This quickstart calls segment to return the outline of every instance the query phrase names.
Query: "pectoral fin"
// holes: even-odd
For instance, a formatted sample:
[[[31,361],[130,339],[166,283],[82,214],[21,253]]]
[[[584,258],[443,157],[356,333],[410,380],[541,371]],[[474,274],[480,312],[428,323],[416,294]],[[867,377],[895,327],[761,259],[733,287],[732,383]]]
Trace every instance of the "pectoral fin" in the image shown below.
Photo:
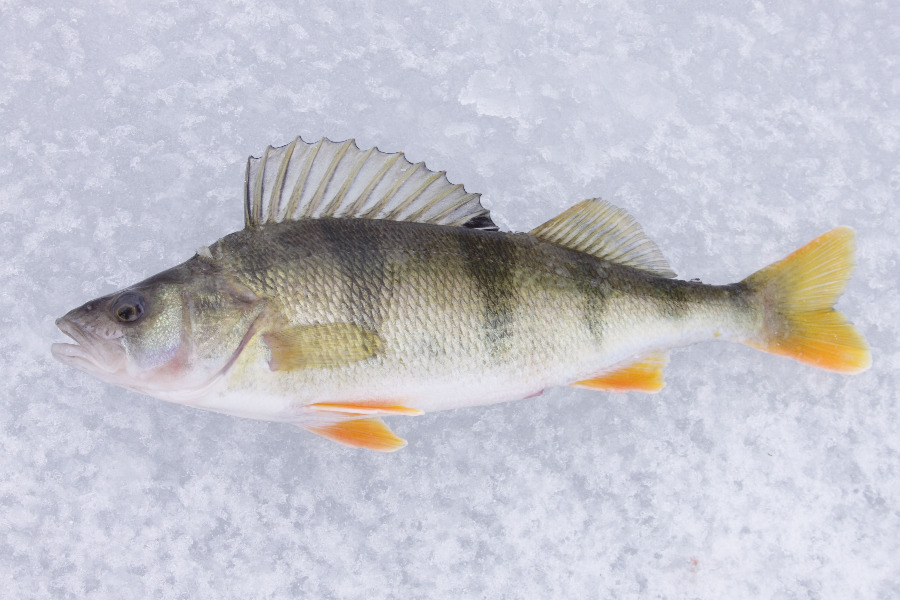
[[[649,355],[636,362],[627,364],[594,378],[573,383],[572,386],[614,392],[640,391],[654,393],[664,388],[664,368],[668,364],[669,356],[667,351]]]
[[[269,368],[274,371],[341,366],[371,357],[377,352],[380,344],[377,334],[356,325],[347,323],[331,323],[314,325],[296,326],[264,333],[261,337],[270,352]]]
[[[407,441],[395,435],[379,418],[368,418],[343,421],[338,423],[313,427],[305,427],[311,432],[347,446],[385,452],[395,451],[406,446]]]

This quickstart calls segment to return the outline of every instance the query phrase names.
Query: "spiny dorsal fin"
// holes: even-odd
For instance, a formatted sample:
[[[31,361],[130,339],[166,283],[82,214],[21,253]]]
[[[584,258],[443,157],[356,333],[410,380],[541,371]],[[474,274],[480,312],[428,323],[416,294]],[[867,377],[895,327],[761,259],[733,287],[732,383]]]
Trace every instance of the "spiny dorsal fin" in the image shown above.
[[[656,244],[646,236],[639,224],[626,211],[599,199],[589,199],[576,204],[561,214],[532,230],[530,234],[548,242],[590,254],[599,258],[645,271],[663,277],[671,278],[675,276]]]
[[[488,212],[480,203],[480,194],[468,194],[461,184],[453,185],[447,179],[444,172],[432,172],[421,163],[412,164],[400,153],[383,153],[375,148],[360,150],[353,139],[338,143],[324,138],[314,144],[308,144],[298,137],[291,144],[277,148],[268,147],[262,157],[249,157],[245,177],[245,226],[252,227],[270,223],[309,218],[360,218],[408,221],[491,230],[498,230]]]

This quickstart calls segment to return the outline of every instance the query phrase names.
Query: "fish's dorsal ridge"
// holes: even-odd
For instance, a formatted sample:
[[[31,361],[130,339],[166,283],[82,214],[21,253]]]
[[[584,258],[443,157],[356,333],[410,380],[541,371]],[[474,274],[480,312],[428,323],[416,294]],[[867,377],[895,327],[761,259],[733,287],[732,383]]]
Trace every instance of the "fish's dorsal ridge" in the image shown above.
[[[465,227],[493,231],[498,229],[480,202],[480,194],[467,193],[461,184],[450,184],[444,171],[432,172],[421,162],[413,164],[401,153],[384,153],[374,147],[364,151],[359,148],[353,139],[338,143],[324,138],[313,144],[307,143],[299,137],[289,144],[278,148],[268,147],[261,157],[249,157],[246,168],[244,214],[246,227],[303,219],[328,218],[352,218],[383,219]]]
[[[587,199],[573,206],[564,212],[529,232],[533,236],[564,247],[586,253],[605,260],[639,269],[661,277],[671,278],[675,276],[655,242],[649,239],[635,219],[624,210],[600,199]]]

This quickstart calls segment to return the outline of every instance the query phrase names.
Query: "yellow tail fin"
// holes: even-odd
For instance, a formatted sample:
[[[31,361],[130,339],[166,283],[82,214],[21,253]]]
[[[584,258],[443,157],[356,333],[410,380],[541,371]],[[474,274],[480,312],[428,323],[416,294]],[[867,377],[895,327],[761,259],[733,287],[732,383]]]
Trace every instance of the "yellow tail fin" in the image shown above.
[[[855,231],[848,227],[838,227],[816,238],[784,259],[756,272],[742,282],[759,295],[764,305],[764,324],[761,334],[747,343],[752,346],[773,353],[786,356],[817,367],[843,373],[857,373],[865,370],[872,364],[868,348],[864,339],[833,306],[842,292],[852,271],[855,246]]]

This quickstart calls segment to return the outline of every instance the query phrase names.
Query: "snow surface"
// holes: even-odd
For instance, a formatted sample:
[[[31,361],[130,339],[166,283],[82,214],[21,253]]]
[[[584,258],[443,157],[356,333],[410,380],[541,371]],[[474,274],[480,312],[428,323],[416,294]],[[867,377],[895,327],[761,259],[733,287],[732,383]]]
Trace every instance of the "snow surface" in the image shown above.
[[[900,5],[893,1],[685,2],[415,2],[277,3],[266,0],[177,2],[0,0],[0,252],[0,390],[0,587],[3,598],[900,598],[900,490],[898,189],[900,185]],[[63,339],[53,320],[74,306],[163,270],[241,225],[244,159],[301,134],[308,140],[356,138],[361,146],[403,152],[479,192],[503,227],[526,231],[584,197],[601,196],[631,211],[683,277],[719,283],[740,279],[836,224],[858,230],[858,269],[840,305],[871,343],[874,368],[854,378],[831,374],[744,347],[710,343],[675,351],[662,394],[609,395],[562,388],[519,403],[390,420],[410,446],[390,456],[349,450],[286,425],[242,420],[170,405],[101,383],[52,360],[48,346]]]

